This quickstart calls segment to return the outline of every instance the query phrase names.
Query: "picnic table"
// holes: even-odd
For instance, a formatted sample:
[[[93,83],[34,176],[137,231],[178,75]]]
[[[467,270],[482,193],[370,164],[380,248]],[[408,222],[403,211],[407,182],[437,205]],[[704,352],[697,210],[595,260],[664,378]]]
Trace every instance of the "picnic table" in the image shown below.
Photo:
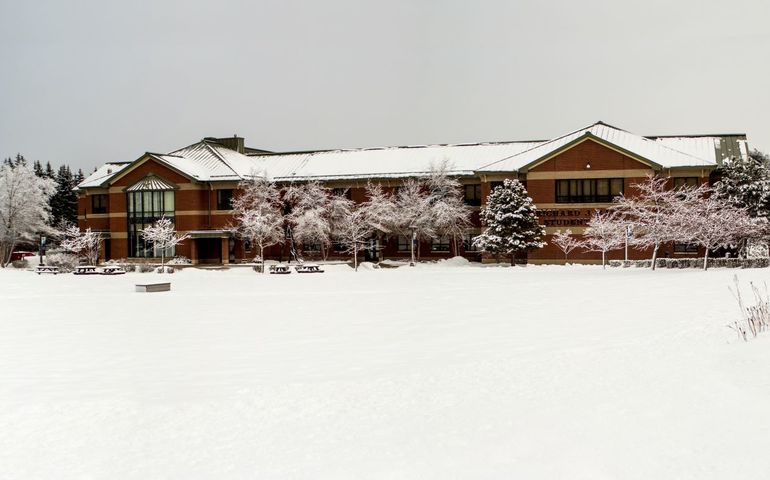
[[[106,275],[112,275],[125,274],[126,272],[122,267],[118,266],[106,266],[102,268],[101,274]]]
[[[295,266],[295,270],[299,273],[322,273],[325,271],[315,264],[301,264]]]
[[[38,265],[35,270],[37,274],[48,273],[53,274],[55,275],[59,273],[59,268],[60,267],[54,266]]]
[[[73,274],[78,275],[86,275],[99,274],[100,272],[98,271],[96,266],[86,265],[76,266]]]
[[[269,273],[272,274],[288,274],[292,273],[288,265],[279,264],[277,265],[270,265],[269,269]]]

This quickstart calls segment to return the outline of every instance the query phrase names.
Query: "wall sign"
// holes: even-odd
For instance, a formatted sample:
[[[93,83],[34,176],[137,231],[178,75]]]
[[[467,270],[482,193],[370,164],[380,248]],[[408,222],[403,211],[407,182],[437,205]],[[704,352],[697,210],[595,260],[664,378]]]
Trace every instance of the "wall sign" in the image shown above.
[[[590,220],[595,209],[576,209],[544,209],[538,210],[537,214],[542,224],[547,227],[579,227],[586,226]]]

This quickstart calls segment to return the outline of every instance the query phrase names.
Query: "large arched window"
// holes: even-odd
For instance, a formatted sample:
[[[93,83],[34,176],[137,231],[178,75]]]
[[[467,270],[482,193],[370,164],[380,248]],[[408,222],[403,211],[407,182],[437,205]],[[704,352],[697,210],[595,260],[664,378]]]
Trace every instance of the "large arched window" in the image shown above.
[[[176,186],[154,175],[149,175],[127,189],[127,208],[129,257],[160,257],[161,252],[145,241],[142,237],[143,230],[164,216],[174,222],[175,216],[175,192]],[[165,256],[173,256],[173,251],[166,251]]]

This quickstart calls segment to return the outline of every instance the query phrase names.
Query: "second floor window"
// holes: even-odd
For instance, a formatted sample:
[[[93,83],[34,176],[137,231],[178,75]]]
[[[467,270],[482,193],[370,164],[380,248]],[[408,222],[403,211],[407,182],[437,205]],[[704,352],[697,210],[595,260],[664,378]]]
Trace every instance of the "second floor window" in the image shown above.
[[[96,214],[107,213],[107,194],[97,194],[92,196],[91,195],[92,209],[92,213]]]
[[[612,179],[580,179],[556,180],[556,203],[606,203],[610,202],[623,191],[623,178],[614,178]]]
[[[217,193],[217,210],[232,210],[232,205],[233,189],[221,189],[216,191]]]
[[[477,206],[481,205],[481,184],[470,184],[468,185],[464,185],[464,198],[465,204],[473,206]]]

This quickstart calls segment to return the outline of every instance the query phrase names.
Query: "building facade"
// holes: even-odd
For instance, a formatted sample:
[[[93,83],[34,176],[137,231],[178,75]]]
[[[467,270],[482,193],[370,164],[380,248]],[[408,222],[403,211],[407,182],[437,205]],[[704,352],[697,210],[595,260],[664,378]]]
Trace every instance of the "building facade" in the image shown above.
[[[457,254],[482,261],[482,253],[474,251],[470,240],[482,231],[478,213],[490,191],[507,177],[522,180],[537,207],[547,233],[546,242],[555,231],[569,228],[576,234],[582,234],[593,211],[609,207],[613,197],[622,192],[632,192],[632,185],[652,174],[670,177],[671,188],[713,182],[715,172],[725,159],[748,156],[748,147],[745,134],[644,137],[599,122],[551,140],[276,153],[246,147],[243,137],[209,138],[166,154],[147,152],[134,161],[104,164],[78,186],[78,226],[102,232],[104,239],[102,259],[143,259],[159,257],[159,253],[143,241],[141,231],[162,216],[172,219],[180,233],[188,233],[191,238],[177,247],[176,254],[186,256],[196,263],[229,264],[255,258],[255,249],[231,233],[232,217],[230,201],[240,182],[255,175],[267,175],[280,185],[318,180],[329,188],[345,192],[356,202],[366,201],[366,185],[372,181],[391,188],[399,185],[407,178],[425,175],[432,166],[447,160],[451,174],[462,182],[466,203],[473,209],[472,224],[456,253],[448,239],[440,238],[420,245],[421,258],[444,258]],[[409,242],[406,238],[374,236],[363,258],[370,260],[408,257]],[[546,247],[530,252],[525,260],[534,263],[563,263],[563,253],[550,243]],[[698,255],[698,251],[682,245],[663,246],[660,256]],[[575,251],[569,260],[594,264],[600,260],[600,253]],[[266,258],[288,259],[287,245],[277,245],[266,251]],[[648,252],[630,251],[630,258],[647,258]],[[310,248],[303,255],[311,258],[319,253]],[[608,258],[623,258],[623,251],[615,251]]]

